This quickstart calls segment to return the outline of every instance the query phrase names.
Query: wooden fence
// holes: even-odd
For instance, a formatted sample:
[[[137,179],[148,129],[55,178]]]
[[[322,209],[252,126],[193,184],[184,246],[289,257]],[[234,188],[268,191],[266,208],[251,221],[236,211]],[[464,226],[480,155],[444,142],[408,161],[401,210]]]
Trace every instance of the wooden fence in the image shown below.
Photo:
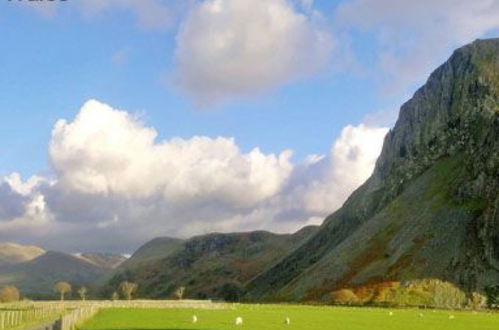
[[[26,309],[8,310],[0,311],[0,330],[9,329],[13,329],[44,322],[54,320],[61,316],[63,314],[67,311],[61,306],[54,306],[51,308],[32,308]]]
[[[20,329],[34,325],[49,322],[55,322],[55,329],[68,330],[74,329],[75,325],[82,323],[91,318],[102,308],[143,308],[147,309],[154,308],[182,308],[205,309],[224,309],[233,308],[234,304],[216,303],[209,301],[183,300],[135,300],[127,301],[119,300],[117,301],[49,301],[27,302],[3,305],[0,305],[0,330],[13,329]]]
[[[99,311],[100,307],[83,307],[85,308],[80,308],[73,311],[67,314],[62,316],[56,323],[55,328],[59,330],[74,330],[77,324],[83,323],[91,318]]]

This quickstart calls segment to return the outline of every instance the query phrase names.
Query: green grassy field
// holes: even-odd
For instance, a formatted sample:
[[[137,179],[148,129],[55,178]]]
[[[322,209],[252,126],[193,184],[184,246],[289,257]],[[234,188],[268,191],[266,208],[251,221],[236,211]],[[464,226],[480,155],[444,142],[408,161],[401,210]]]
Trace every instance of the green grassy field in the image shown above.
[[[414,329],[435,330],[450,329],[448,330],[499,329],[499,314],[489,313],[420,310],[412,309],[401,310],[358,308],[324,307],[273,305],[238,305],[236,309],[218,310],[162,309],[108,309],[100,311],[98,315],[78,328],[96,330],[131,330],[148,329],[152,330],[181,329],[228,329],[243,328],[256,330],[293,329],[321,330],[326,329],[365,330],[410,330]],[[235,319],[240,315],[244,321],[243,326],[235,326]],[[292,320],[289,326],[283,323],[287,316]],[[198,316],[198,322],[193,325],[192,320],[193,315]]]

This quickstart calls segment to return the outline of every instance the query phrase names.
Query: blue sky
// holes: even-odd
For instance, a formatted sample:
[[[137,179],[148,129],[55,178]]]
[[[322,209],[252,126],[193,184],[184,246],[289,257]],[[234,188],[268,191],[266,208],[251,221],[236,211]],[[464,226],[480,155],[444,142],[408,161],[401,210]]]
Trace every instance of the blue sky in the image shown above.
[[[257,146],[267,152],[278,152],[289,147],[294,150],[296,160],[313,153],[326,154],[333,140],[347,124],[359,124],[367,113],[393,106],[398,98],[386,99],[377,95],[376,88],[369,79],[346,73],[337,72],[327,67],[315,76],[296,81],[252,98],[247,98],[207,109],[200,109],[168,81],[172,69],[175,45],[175,29],[153,31],[141,29],[130,15],[120,12],[106,14],[88,21],[75,14],[47,17],[18,4],[19,3],[0,3],[0,19],[3,29],[0,76],[0,110],[2,115],[0,148],[4,151],[1,157],[1,173],[19,172],[25,177],[47,170],[47,146],[53,124],[60,118],[72,119],[85,101],[94,98],[109,103],[118,108],[143,113],[145,121],[157,129],[162,139],[174,136],[187,137],[197,135],[234,137],[244,151]],[[125,59],[123,63],[113,63],[113,57],[121,53]],[[362,43],[358,52],[370,54]],[[321,5],[326,10],[331,10],[330,5]]]
[[[456,48],[480,38],[499,36],[499,1],[481,0],[402,1],[396,0],[71,0],[50,2],[0,1],[0,239],[74,252],[90,250],[128,252],[157,235],[184,237],[214,231],[235,231],[263,229],[289,233],[307,224],[320,224],[324,217],[340,207],[349,194],[371,175],[385,135],[396,120],[398,108]]]

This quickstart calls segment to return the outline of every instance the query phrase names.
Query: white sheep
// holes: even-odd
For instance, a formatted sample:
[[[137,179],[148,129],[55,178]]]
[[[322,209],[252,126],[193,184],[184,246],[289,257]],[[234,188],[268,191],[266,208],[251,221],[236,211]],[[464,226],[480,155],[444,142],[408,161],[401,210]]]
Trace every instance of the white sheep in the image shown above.
[[[198,321],[198,319],[196,315],[193,315],[192,318],[192,323],[197,323]]]
[[[291,321],[289,317],[286,317],[284,321],[285,325],[290,325]]]
[[[456,317],[453,315],[449,315],[449,319],[453,319]]]
[[[422,315],[424,314],[420,313],[417,315],[421,318],[424,316]]]
[[[393,316],[393,312],[391,310],[389,313],[389,316]]]
[[[238,325],[243,325],[243,318],[239,316],[238,316],[235,321],[235,325],[240,326]]]

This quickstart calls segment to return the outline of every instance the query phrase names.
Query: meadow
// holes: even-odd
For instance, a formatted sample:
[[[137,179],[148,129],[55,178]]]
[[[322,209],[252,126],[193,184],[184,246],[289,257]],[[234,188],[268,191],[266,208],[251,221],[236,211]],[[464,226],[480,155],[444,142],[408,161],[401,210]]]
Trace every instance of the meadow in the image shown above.
[[[147,329],[151,330],[210,329],[233,329],[242,328],[258,330],[291,329],[318,330],[328,329],[335,330],[420,330],[472,330],[499,329],[499,314],[486,312],[435,310],[335,307],[278,305],[235,305],[234,308],[214,310],[186,309],[138,309],[112,308],[100,310],[96,316],[77,328],[88,330],[132,330]],[[235,319],[239,316],[243,318],[244,324],[240,326],[235,326]],[[198,322],[194,324],[192,320],[193,315],[197,316]],[[288,326],[284,321],[288,316],[291,322]]]

